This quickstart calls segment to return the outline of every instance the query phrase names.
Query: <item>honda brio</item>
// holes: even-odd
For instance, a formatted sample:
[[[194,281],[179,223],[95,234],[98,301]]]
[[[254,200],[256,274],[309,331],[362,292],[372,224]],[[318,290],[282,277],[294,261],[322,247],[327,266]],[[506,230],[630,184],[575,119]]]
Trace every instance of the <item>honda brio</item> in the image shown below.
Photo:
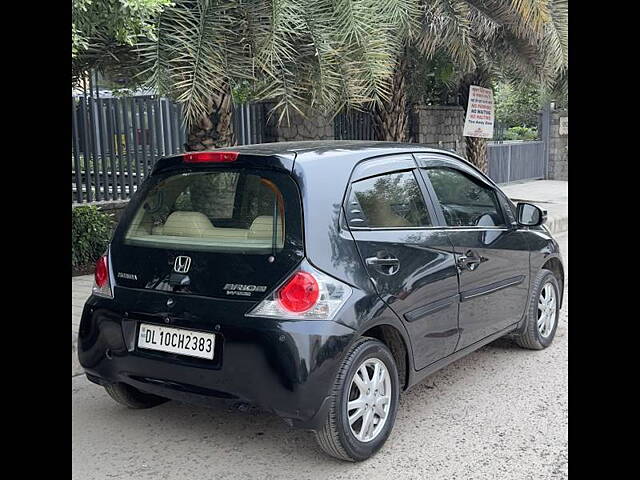
[[[93,291],[84,308],[79,331],[78,356],[89,380],[104,387],[114,400],[132,408],[152,407],[169,399],[208,405],[220,398],[256,405],[283,418],[289,425],[313,431],[322,450],[336,458],[354,461],[365,460],[380,449],[392,431],[399,403],[399,394],[448,364],[502,336],[510,335],[518,345],[530,349],[546,349],[554,338],[563,294],[564,272],[558,245],[544,225],[546,213],[532,203],[513,204],[490,179],[457,154],[420,145],[384,142],[325,141],[262,144],[183,154],[160,159],[126,208],[104,256],[97,261]]]

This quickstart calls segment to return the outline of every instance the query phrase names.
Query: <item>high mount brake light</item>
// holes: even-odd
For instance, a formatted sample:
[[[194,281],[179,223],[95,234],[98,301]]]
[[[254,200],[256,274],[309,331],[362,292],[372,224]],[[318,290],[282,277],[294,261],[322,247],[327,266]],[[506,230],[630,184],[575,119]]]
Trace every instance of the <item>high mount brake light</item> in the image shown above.
[[[245,315],[251,317],[280,318],[308,320],[331,320],[352,294],[352,290],[350,286],[322,272],[307,264],[296,271],[282,284],[268,295],[255,307]]]
[[[187,153],[183,154],[183,163],[225,163],[234,162],[237,158],[240,152],[212,151],[201,152]]]

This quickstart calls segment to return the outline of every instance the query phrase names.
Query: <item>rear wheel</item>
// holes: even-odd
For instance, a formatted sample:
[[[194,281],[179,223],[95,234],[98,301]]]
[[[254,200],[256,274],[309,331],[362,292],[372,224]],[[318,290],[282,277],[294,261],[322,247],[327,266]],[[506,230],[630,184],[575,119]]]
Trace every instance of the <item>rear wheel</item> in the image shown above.
[[[328,416],[322,429],[316,433],[316,438],[323,451],[336,458],[351,461],[361,461],[367,459],[379,450],[387,439],[394,425],[399,395],[399,384],[397,368],[392,354],[383,343],[374,339],[364,338],[356,342],[346,357],[338,374],[334,386]]]
[[[150,408],[166,402],[168,401],[168,399],[151,394],[142,392],[128,385],[121,383],[115,383],[113,384],[105,385],[104,387],[108,394],[117,402],[130,408],[139,409]]]
[[[548,347],[552,342],[556,332],[559,315],[560,303],[560,291],[558,281],[552,272],[548,270],[541,270],[535,278],[529,301],[526,323],[521,333],[515,337],[516,342],[523,348],[538,350]]]

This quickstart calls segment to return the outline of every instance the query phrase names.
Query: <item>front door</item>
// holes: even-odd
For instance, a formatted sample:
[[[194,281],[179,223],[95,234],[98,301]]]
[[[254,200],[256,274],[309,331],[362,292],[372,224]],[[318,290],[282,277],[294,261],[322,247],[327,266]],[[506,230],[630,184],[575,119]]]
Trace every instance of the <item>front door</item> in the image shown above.
[[[425,156],[417,156],[427,188],[437,199],[436,208],[445,221],[449,237],[454,246],[459,275],[460,301],[459,313],[460,339],[457,349],[466,347],[519,321],[524,313],[529,291],[529,252],[524,233],[519,231],[500,200],[498,191],[475,170],[441,158]]]
[[[424,186],[410,155],[393,156],[396,169],[404,165],[406,169],[382,172],[378,169],[363,173],[352,182],[345,204],[346,219],[368,273],[380,295],[405,325],[411,338],[414,363],[418,370],[454,352],[458,339],[458,286],[456,264],[452,246],[445,230],[435,227],[433,205],[423,196]],[[381,160],[376,158],[375,163],[380,166]]]

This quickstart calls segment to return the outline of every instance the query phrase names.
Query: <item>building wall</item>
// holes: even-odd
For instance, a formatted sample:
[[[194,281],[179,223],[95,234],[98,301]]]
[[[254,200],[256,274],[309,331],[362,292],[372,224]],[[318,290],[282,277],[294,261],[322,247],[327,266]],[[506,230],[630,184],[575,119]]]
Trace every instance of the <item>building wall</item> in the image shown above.
[[[459,106],[417,105],[414,110],[413,125],[413,137],[416,142],[429,145],[434,147],[453,150],[466,157],[465,146],[465,141],[463,134],[465,115],[463,107]]]
[[[549,154],[548,173],[547,178],[555,180],[563,180],[568,181],[568,132],[561,128],[561,118],[565,118],[564,122],[568,122],[568,110],[551,111],[551,122],[549,140]]]
[[[292,111],[289,116],[289,122],[284,116],[279,126],[277,123],[277,118],[276,113],[267,119],[267,123],[265,131],[265,142],[271,142],[297,141],[310,140],[334,140],[334,127],[332,117],[313,111],[307,111],[304,117],[298,112]],[[273,104],[265,104],[265,111],[267,112],[272,108]]]

